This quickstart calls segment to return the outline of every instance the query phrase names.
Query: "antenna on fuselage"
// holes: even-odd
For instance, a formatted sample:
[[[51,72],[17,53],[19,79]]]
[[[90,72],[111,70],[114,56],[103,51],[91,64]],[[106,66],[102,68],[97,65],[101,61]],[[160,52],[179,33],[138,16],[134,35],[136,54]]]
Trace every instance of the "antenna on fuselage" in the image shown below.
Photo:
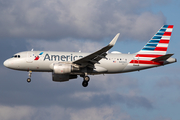
[[[34,49],[30,50],[33,51],[33,50]]]

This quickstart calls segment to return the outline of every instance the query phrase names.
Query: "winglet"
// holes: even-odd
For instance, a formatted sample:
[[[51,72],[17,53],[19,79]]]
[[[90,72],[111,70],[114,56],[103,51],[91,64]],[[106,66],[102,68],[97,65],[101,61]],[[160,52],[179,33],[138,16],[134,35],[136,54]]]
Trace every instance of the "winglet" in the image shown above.
[[[109,46],[114,46],[120,34],[121,33],[118,33],[109,44]]]

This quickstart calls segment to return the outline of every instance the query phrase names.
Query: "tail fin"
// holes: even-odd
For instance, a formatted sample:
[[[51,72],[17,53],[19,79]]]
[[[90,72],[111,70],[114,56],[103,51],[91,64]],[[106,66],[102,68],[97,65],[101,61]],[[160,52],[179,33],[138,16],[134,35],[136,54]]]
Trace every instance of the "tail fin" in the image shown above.
[[[173,29],[173,25],[166,25],[162,26],[160,30],[155,34],[143,48],[143,49],[138,52],[137,54],[140,58],[140,56],[152,57],[154,58],[159,57],[166,54],[167,50],[171,35]]]

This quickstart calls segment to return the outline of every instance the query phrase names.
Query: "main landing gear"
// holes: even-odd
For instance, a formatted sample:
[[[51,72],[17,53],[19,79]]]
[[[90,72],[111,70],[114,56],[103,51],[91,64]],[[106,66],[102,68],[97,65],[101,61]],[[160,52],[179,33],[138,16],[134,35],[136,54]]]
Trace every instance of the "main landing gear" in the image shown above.
[[[31,81],[31,77],[32,71],[29,71],[29,75],[28,73],[29,78],[27,78],[27,82],[30,83]]]
[[[85,76],[83,77],[84,79],[82,83],[82,86],[85,87],[89,86],[88,85],[89,80],[90,80],[89,76]]]

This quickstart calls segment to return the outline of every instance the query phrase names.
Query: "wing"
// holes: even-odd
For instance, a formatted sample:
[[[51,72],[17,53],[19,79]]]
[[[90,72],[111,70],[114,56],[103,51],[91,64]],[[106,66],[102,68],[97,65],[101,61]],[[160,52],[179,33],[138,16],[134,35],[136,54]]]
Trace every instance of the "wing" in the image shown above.
[[[119,32],[108,45],[97,51],[84,57],[73,62],[75,64],[81,65],[79,66],[81,67],[85,67],[89,66],[87,67],[92,67],[92,69],[95,63],[99,63],[99,62],[102,58],[106,58],[107,53],[106,52],[114,46],[120,34]]]

